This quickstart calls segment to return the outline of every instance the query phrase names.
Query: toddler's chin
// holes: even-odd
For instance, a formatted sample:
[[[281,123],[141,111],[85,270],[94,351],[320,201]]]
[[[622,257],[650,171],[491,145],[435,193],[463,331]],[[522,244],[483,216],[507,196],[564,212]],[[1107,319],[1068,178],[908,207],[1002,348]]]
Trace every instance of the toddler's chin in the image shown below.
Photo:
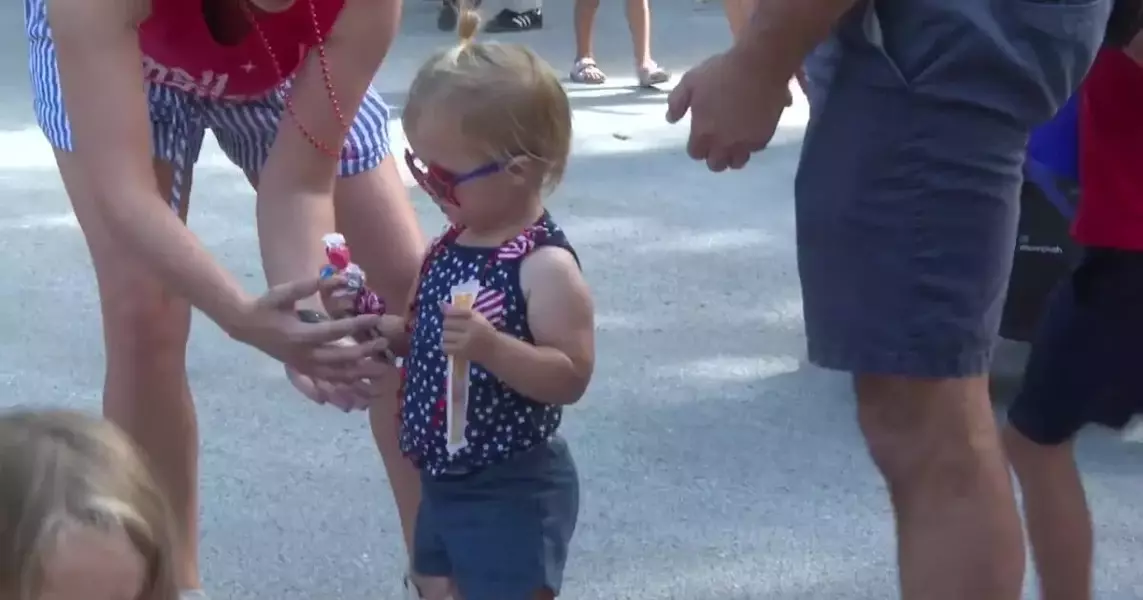
[[[438,208],[446,218],[449,223],[453,225],[460,225],[456,207],[441,203],[437,203]]]

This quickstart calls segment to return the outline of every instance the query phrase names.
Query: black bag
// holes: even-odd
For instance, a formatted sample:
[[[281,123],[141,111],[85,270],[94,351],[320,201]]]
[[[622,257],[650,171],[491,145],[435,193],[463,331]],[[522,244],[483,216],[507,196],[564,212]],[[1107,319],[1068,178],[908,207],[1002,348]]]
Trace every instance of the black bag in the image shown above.
[[[1079,200],[1078,186],[1075,182],[1057,177],[1030,158],[1025,168],[1025,179],[1021,195],[1021,211],[1012,271],[1000,331],[1001,338],[1028,343],[1033,340],[1048,299],[1058,283],[1072,271],[1080,257],[1080,249],[1070,236],[1070,224]]]

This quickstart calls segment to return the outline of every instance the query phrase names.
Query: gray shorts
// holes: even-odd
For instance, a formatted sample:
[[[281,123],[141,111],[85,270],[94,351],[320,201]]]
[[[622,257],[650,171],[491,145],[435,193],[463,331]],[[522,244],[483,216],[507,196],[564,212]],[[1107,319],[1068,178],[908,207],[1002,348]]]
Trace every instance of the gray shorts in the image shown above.
[[[1076,86],[1092,60],[1111,4],[1109,0],[1052,1],[936,0],[863,2],[844,18],[833,38],[807,62],[812,110],[796,182],[798,256],[810,361],[823,367],[857,373],[942,378],[970,376],[986,372],[999,325],[1013,255],[1025,148],[1031,127],[1050,118]]]
[[[546,442],[503,462],[470,474],[434,477],[422,475],[422,500],[415,527],[412,567],[417,573],[428,576],[453,578],[463,600],[531,600],[537,591],[546,588],[559,595],[570,541],[576,525],[579,506],[579,484],[577,471],[566,441],[558,435]]]

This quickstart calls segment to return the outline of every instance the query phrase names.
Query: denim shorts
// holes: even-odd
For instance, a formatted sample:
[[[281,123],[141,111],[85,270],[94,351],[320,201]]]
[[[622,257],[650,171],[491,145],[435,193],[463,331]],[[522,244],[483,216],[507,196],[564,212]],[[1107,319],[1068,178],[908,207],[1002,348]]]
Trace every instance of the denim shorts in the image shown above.
[[[422,499],[415,527],[412,568],[419,574],[434,577],[449,577],[455,582],[463,600],[532,600],[536,592],[546,588],[559,595],[570,541],[577,522],[579,505],[579,484],[577,471],[566,441],[556,435],[544,443],[495,465],[467,474],[432,476],[422,472]]]
[[[1041,445],[1057,445],[1068,441],[1086,424],[1097,424],[1117,429],[1123,429],[1134,416],[1143,412],[1143,370],[1140,363],[1143,345],[1143,253],[1109,249],[1089,249],[1075,272],[1057,288],[1042,322],[1024,375],[1023,387],[1008,411],[1009,423],[1027,438]]]
[[[1051,117],[1070,95],[1093,60],[1110,8],[1111,0],[957,0],[863,0],[839,22],[833,37],[814,52],[806,66],[812,110],[795,185],[799,274],[802,285],[809,359],[818,366],[856,373],[928,378],[953,378],[986,374],[997,334],[1015,246],[1023,162],[1030,129]]]
[[[287,84],[253,101],[230,101],[204,97],[171,86],[149,83],[147,89],[150,112],[153,151],[156,158],[177,165],[173,204],[178,208],[182,167],[196,163],[207,129],[211,130],[222,150],[233,163],[248,174],[258,174],[265,162],[277,133],[278,124],[285,109]],[[35,114],[40,127],[54,148],[72,151],[72,135],[61,92],[55,47],[46,15],[46,0],[24,0],[24,6]],[[376,91],[370,88],[352,124],[343,147],[339,173],[344,178],[374,169],[389,153],[389,109]],[[140,65],[140,83],[144,82]]]

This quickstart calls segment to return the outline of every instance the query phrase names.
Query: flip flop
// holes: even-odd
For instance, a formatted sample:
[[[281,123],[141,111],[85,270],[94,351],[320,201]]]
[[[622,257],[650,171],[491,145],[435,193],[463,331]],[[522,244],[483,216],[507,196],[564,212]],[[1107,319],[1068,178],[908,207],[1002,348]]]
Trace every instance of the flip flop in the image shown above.
[[[575,83],[594,85],[599,85],[604,83],[607,79],[606,75],[598,66],[594,59],[589,57],[586,57],[576,60],[570,73],[570,80]]]

